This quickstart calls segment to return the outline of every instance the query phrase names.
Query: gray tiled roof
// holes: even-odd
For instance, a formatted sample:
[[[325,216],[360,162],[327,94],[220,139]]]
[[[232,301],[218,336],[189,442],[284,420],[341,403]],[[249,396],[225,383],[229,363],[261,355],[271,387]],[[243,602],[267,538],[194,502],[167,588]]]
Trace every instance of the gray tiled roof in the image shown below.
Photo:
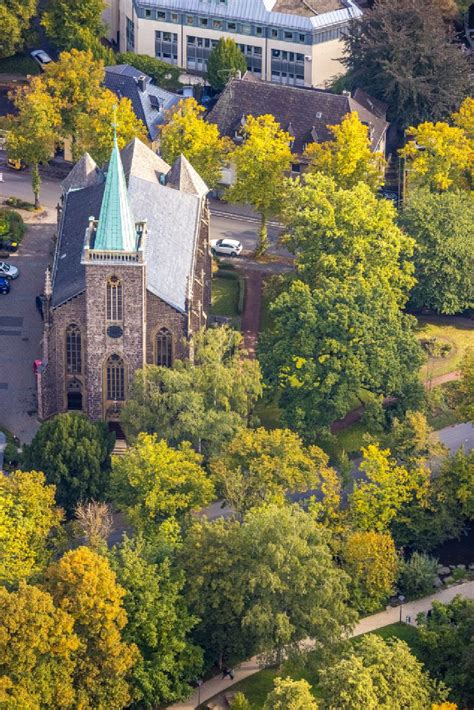
[[[156,7],[205,15],[260,23],[266,25],[305,30],[316,30],[347,22],[352,18],[360,17],[363,13],[352,0],[348,0],[342,9],[311,16],[303,16],[298,14],[274,12],[272,10],[276,0],[229,0],[225,3],[213,2],[204,2],[200,0],[137,0],[137,5],[141,7]]]
[[[86,152],[74,166],[61,184],[62,191],[65,193],[70,190],[89,186],[103,182],[104,176],[90,155]]]
[[[171,186],[181,191],[203,197],[209,192],[209,189],[204,181],[182,153],[176,160],[167,176],[166,183]]]
[[[126,179],[128,184],[130,175],[135,175],[143,178],[149,181],[155,182],[160,179],[160,175],[166,175],[170,170],[170,166],[162,158],[152,151],[141,141],[135,137],[121,152],[122,162]]]
[[[271,113],[285,131],[291,126],[291,132],[294,137],[293,152],[297,154],[302,153],[305,145],[314,141],[321,142],[333,138],[327,126],[339,124],[346,114],[353,111],[357,112],[361,121],[373,126],[372,149],[376,149],[388,126],[385,117],[381,117],[379,102],[374,113],[349,95],[339,95],[319,90],[287,86],[265,82],[249,81],[245,78],[241,80],[234,79],[229,82],[215,105],[207,117],[208,121],[217,124],[222,135],[233,138],[236,131],[240,130],[242,119],[249,115],[257,116]],[[365,94],[365,104],[370,97]]]
[[[119,97],[125,97],[130,99],[136,116],[143,122],[147,129],[151,140],[155,139],[159,130],[158,126],[164,122],[164,111],[168,110],[174,106],[182,97],[152,84],[150,78],[141,71],[130,65],[123,64],[105,67],[105,86]],[[144,92],[138,87],[137,79],[142,76],[146,76],[148,81]],[[152,106],[151,99],[153,95],[161,106],[159,110]]]

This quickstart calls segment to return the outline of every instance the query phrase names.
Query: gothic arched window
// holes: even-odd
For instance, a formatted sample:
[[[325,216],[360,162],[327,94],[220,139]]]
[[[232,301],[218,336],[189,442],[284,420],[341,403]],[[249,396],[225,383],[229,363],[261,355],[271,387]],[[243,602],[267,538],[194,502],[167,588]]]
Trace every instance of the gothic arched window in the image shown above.
[[[158,366],[171,367],[173,356],[172,335],[170,331],[165,328],[161,328],[158,332],[156,338],[156,363]]]
[[[124,363],[121,357],[115,354],[108,357],[106,368],[107,392],[107,400],[112,401],[125,401],[125,368]]]
[[[121,322],[123,319],[123,289],[122,282],[117,277],[113,276],[107,281],[107,320],[113,322]]]
[[[80,374],[82,370],[81,333],[81,332],[78,326],[74,324],[70,324],[66,331],[66,370],[68,374]]]

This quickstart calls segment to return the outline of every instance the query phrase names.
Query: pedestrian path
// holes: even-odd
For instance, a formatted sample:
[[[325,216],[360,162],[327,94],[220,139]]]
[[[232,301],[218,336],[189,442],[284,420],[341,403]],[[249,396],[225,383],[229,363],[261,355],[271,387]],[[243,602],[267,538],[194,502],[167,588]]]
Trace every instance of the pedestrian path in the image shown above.
[[[360,620],[351,635],[353,637],[367,633],[401,621],[406,622],[409,618],[411,624],[415,623],[417,613],[426,612],[431,608],[433,601],[450,602],[457,594],[470,599],[474,599],[474,580],[450,587],[418,600],[404,604],[398,607],[391,607],[382,612],[370,616]],[[169,706],[169,710],[193,710],[202,703],[221,693],[228,691],[232,686],[250,676],[259,672],[263,668],[256,656],[239,665],[235,670],[234,679],[222,679],[221,674],[205,682],[187,701]],[[311,647],[311,640],[303,641],[303,647]]]

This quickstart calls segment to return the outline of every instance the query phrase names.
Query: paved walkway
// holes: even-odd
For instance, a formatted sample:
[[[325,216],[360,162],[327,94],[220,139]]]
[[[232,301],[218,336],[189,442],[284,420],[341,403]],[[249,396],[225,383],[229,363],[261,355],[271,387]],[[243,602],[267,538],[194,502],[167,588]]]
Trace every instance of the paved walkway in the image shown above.
[[[433,601],[449,602],[458,594],[474,600],[474,581],[453,586],[429,596],[403,605],[399,607],[389,608],[387,610],[362,619],[356,626],[351,637],[374,631],[378,629],[410,618],[413,625],[419,612],[427,612],[431,607]],[[236,683],[258,672],[262,669],[256,656],[236,667],[234,680],[222,680],[220,675],[213,678],[206,682],[186,701],[169,706],[170,710],[193,710],[201,703],[229,690]],[[311,648],[311,640],[302,642],[303,647]]]
[[[4,453],[6,447],[7,441],[6,436],[3,431],[2,433],[0,430],[0,472],[2,472],[3,471]]]
[[[244,344],[250,358],[255,359],[258,336],[260,328],[262,289],[262,281],[263,277],[262,273],[258,271],[241,269],[240,273],[244,276],[246,284],[245,301],[244,310],[242,316],[241,329],[244,339]]]

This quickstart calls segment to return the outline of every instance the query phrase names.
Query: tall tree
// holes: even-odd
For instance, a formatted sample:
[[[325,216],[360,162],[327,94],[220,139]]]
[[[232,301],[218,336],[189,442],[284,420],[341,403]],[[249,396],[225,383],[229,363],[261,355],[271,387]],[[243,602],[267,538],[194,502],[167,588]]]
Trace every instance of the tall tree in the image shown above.
[[[74,675],[74,685],[77,694],[76,706],[101,710],[120,710],[129,704],[131,697],[128,680],[131,671],[138,658],[138,652],[135,644],[128,644],[121,638],[127,619],[123,606],[124,589],[116,582],[116,577],[105,558],[85,547],[80,547],[67,553],[47,571],[45,585],[59,608],[69,614],[74,619],[74,630],[79,638],[80,646],[76,653],[77,665]]]
[[[462,129],[470,140],[474,140],[474,98],[468,97],[463,102],[459,108],[459,110],[452,115],[452,119],[455,125]]]
[[[428,120],[442,120],[452,112],[470,92],[468,60],[453,41],[440,9],[437,0],[427,0],[421,4],[416,0],[379,0],[360,20],[354,21],[345,37],[345,65],[349,70],[352,83],[366,90],[376,97],[389,103],[391,119],[396,121],[404,127]]]
[[[274,689],[268,694],[262,710],[318,710],[318,704],[311,691],[311,687],[306,680],[295,681],[290,678],[276,678],[274,682]]]
[[[143,123],[136,115],[130,100],[123,97],[119,99],[113,92],[105,89],[91,99],[88,113],[80,115],[77,122],[77,152],[88,152],[100,166],[108,161],[113,143],[114,125],[120,150],[131,140],[136,137],[147,143],[147,132]]]
[[[182,154],[184,155],[209,187],[213,188],[220,182],[227,155],[230,149],[231,145],[227,139],[220,136],[218,128],[215,124],[205,122],[202,117],[205,109],[197,103],[193,98],[181,100],[176,106],[168,112],[167,119],[161,130],[160,137],[160,152],[164,159],[171,164]]]
[[[296,506],[284,507],[269,505],[260,509],[252,509],[241,523],[219,519],[213,522],[196,521],[185,537],[180,556],[187,580],[186,594],[192,612],[201,618],[195,632],[195,640],[203,647],[210,662],[227,658],[228,662],[245,654],[260,653],[279,656],[284,648],[295,648],[300,640],[307,637],[313,638],[318,652],[328,651],[348,631],[356,616],[348,607],[348,576],[334,564],[324,529],[307,513]]]
[[[58,528],[62,518],[62,511],[55,507],[55,486],[45,485],[45,478],[43,474],[35,471],[28,472],[16,471],[7,476],[0,474],[0,583],[12,585],[40,571],[48,560],[50,552],[50,534]]]
[[[207,78],[212,87],[217,90],[222,90],[230,79],[236,76],[239,71],[242,76],[246,71],[247,65],[245,56],[239,47],[232,38],[221,37],[209,55],[207,65]]]
[[[76,669],[76,654],[80,646],[80,641],[74,630],[74,620],[66,611],[55,607],[51,594],[22,582],[16,591],[9,592],[4,587],[0,588],[0,705],[5,708],[21,708],[27,710],[41,708],[48,710],[76,707],[73,675]]]
[[[399,568],[399,558],[392,538],[389,533],[380,533],[371,531],[361,532],[350,532],[344,542],[341,554],[343,565],[351,580],[351,597],[356,608],[363,613],[374,612],[380,610],[394,590]]]
[[[436,685],[410,650],[406,643],[398,639],[390,639],[386,641],[376,635],[365,635],[353,651],[321,672],[321,686],[324,698],[322,706],[325,710],[379,710],[426,710],[433,702],[446,700],[446,689]]]
[[[7,151],[11,158],[23,160],[31,166],[32,185],[35,207],[39,208],[40,204],[39,200],[41,181],[39,171],[39,163],[48,162],[54,155],[56,145],[59,139],[60,119],[57,102],[47,92],[41,79],[34,77],[29,87],[19,87],[13,95],[13,101],[18,112],[9,122],[7,136]]]
[[[214,487],[201,465],[202,457],[193,450],[188,442],[182,443],[178,449],[173,449],[163,440],[158,440],[157,436],[143,433],[138,436],[136,443],[122,456],[113,458],[112,475],[112,494],[119,507],[125,511],[136,528],[151,532],[155,527],[168,518],[181,518],[192,511],[203,507],[213,500]]]
[[[190,692],[189,682],[195,678],[201,670],[202,660],[201,650],[190,642],[190,632],[198,620],[190,615],[182,595],[184,580],[182,573],[173,568],[168,557],[161,558],[141,536],[131,540],[127,539],[118,547],[114,548],[111,558],[111,563],[117,574],[118,583],[126,590],[123,603],[128,619],[123,635],[126,641],[137,645],[141,656],[133,671],[134,697],[141,707],[152,709],[185,698]]]
[[[59,414],[52,419],[43,423],[29,446],[24,449],[24,466],[44,472],[47,482],[56,486],[56,497],[59,504],[71,515],[77,503],[89,499],[103,499],[107,490],[110,465],[110,454],[113,447],[113,437],[108,432],[106,425],[101,422],[93,422],[80,414],[74,413]]]
[[[344,416],[363,388],[377,395],[395,395],[405,402],[407,382],[412,393],[418,391],[416,370],[423,360],[421,349],[414,335],[415,319],[401,312],[413,283],[413,267],[409,261],[414,243],[394,224],[395,210],[386,200],[380,200],[361,182],[352,190],[339,190],[331,178],[318,174],[307,176],[303,185],[290,180],[284,217],[287,224],[286,243],[296,255],[297,277],[272,303],[273,327],[260,338],[260,359],[266,382],[280,392],[284,422],[309,440],[314,439],[316,429]]]
[[[83,49],[90,48],[87,41],[85,46],[78,47],[78,35],[82,40],[86,34],[90,36],[93,44],[93,37],[97,40],[105,34],[106,28],[102,20],[102,14],[106,7],[106,0],[81,0],[80,4],[73,0],[49,0],[48,5],[42,16],[41,23],[45,29],[48,36],[59,48],[69,50],[73,47]]]
[[[469,191],[436,193],[430,193],[426,190],[415,190],[409,197],[399,218],[400,225],[415,239],[416,243],[413,259],[417,281],[410,295],[410,303],[414,309],[428,308],[444,314],[455,314],[474,306],[474,198]]]
[[[469,348],[466,352],[461,365],[461,379],[457,386],[456,398],[459,411],[463,417],[474,423],[474,348]]]
[[[226,192],[226,199],[232,202],[241,202],[251,204],[261,216],[261,224],[257,254],[262,254],[267,250],[269,245],[267,223],[270,216],[278,213],[282,206],[285,181],[285,174],[290,170],[292,157],[291,150],[291,136],[283,130],[272,115],[268,114],[257,117],[248,116],[242,129],[243,143],[237,147],[232,156],[232,161],[236,169],[236,181]]]
[[[332,140],[321,143],[311,143],[305,151],[305,156],[310,159],[309,170],[313,172],[319,172],[332,177],[339,188],[350,189],[359,182],[363,182],[375,191],[383,184],[385,161],[383,154],[379,152],[372,152],[368,126],[362,124],[356,112],[351,112],[345,116],[339,125],[327,126],[333,135]]]
[[[133,437],[140,432],[155,433],[173,445],[185,441],[190,441],[196,449],[208,456],[219,451],[222,444],[233,436],[238,429],[248,424],[255,403],[262,391],[261,378],[258,362],[245,357],[246,353],[242,348],[243,336],[227,327],[199,331],[193,339],[194,353],[193,361],[177,361],[172,368],[150,366],[136,374],[130,397],[123,411],[122,419],[127,433]]]
[[[22,49],[25,39],[25,33],[28,29],[31,21],[37,10],[37,0],[4,0],[0,6],[0,58],[7,57]]]
[[[408,561],[403,561],[400,568],[400,573],[398,583],[398,587],[403,594],[409,597],[421,597],[426,596],[433,592],[434,582],[437,576],[437,569],[438,563],[436,559],[423,553],[414,552]]]
[[[267,502],[284,505],[286,492],[304,491],[317,489],[323,496],[321,507],[328,517],[332,517],[338,508],[340,499],[340,485],[336,471],[328,466],[328,458],[322,450],[315,446],[305,447],[300,437],[289,430],[259,428],[254,430],[250,429],[240,429],[224,448],[222,453],[211,461],[211,472],[226,502],[236,511],[241,514],[252,508]]]

